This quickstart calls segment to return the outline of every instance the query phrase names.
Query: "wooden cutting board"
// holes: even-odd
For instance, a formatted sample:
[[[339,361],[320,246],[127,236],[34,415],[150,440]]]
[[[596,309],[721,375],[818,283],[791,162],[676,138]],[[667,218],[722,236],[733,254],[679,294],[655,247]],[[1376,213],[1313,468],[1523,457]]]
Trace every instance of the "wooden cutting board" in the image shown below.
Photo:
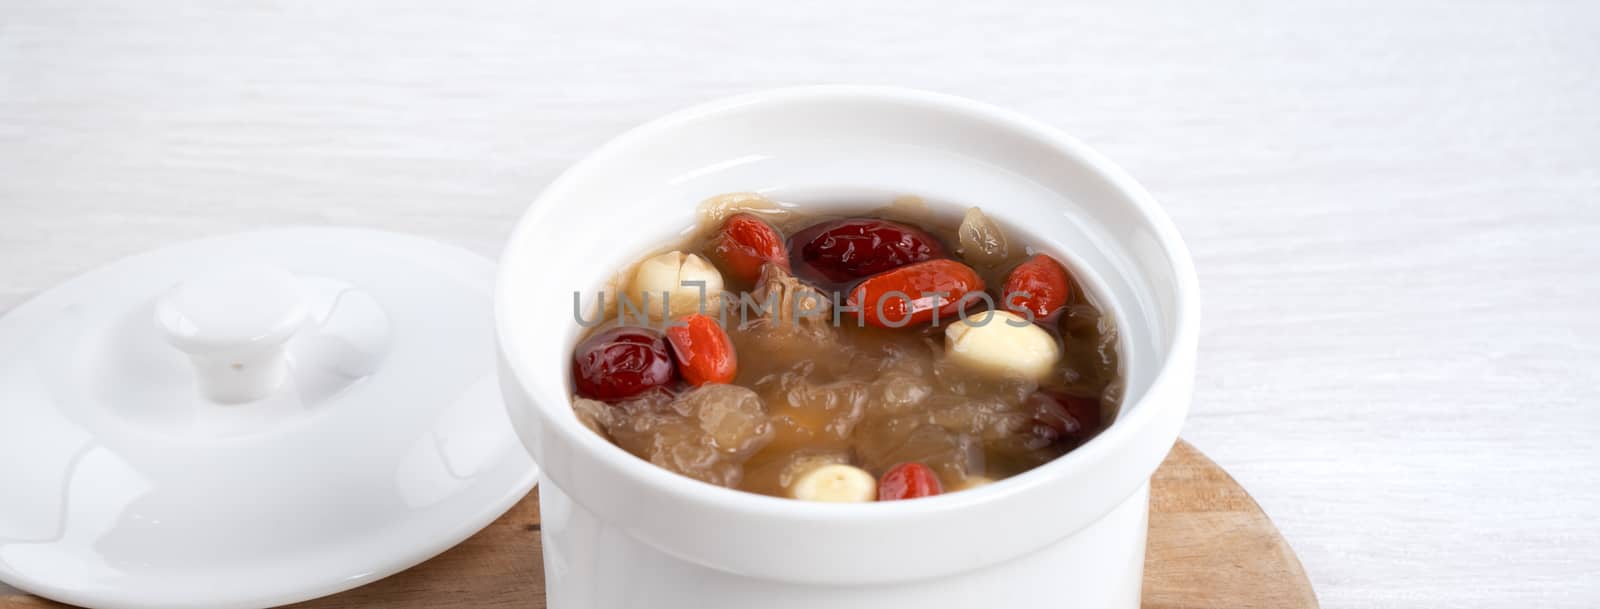
[[[1319,605],[1295,554],[1251,497],[1224,470],[1181,439],[1153,477],[1143,605],[1145,609],[1317,609]],[[535,492],[480,533],[434,559],[394,576],[348,592],[291,606],[296,609],[544,609],[544,598],[537,498]],[[59,604],[30,596],[0,596],[0,609],[65,607]]]

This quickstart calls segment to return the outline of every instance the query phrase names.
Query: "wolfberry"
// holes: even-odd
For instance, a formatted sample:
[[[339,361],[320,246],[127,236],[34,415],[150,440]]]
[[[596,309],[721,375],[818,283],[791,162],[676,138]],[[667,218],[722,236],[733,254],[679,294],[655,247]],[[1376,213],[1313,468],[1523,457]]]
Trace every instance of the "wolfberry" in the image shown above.
[[[878,485],[878,501],[912,499],[937,495],[943,493],[941,482],[935,473],[926,465],[916,462],[909,462],[894,466],[884,474]]]
[[[777,230],[760,218],[750,213],[738,213],[727,218],[719,231],[711,240],[709,246],[710,257],[728,276],[745,283],[754,283],[759,277],[763,266],[770,262],[788,270],[789,262],[782,236]]]
[[[728,335],[715,318],[701,314],[692,314],[681,320],[682,325],[675,325],[666,330],[667,339],[671,346],[681,375],[691,385],[698,386],[710,383],[724,384],[732,382],[737,372],[736,356],[733,345]]]
[[[868,324],[876,327],[895,328],[930,322],[937,315],[940,320],[952,319],[957,314],[963,299],[984,289],[984,282],[973,269],[957,261],[945,259],[916,263],[873,276],[861,282],[851,293],[847,301],[850,306],[860,308],[858,315]]]
[[[1020,314],[1030,312],[1034,319],[1044,319],[1066,306],[1070,292],[1067,273],[1061,264],[1049,256],[1040,253],[1014,268],[1007,277],[1002,294],[1002,304],[1006,308]]]

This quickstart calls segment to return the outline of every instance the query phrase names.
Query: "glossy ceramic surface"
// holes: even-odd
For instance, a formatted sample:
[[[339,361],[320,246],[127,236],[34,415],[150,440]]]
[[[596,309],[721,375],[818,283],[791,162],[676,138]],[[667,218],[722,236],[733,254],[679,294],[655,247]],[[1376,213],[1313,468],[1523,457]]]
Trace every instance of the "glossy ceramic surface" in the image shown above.
[[[1082,607],[1135,608],[1143,549],[1144,494],[1149,477],[1175,440],[1191,394],[1198,319],[1198,293],[1191,261],[1173,226],[1144,190],[1105,159],[1044,124],[976,102],[916,91],[850,87],[820,87],[772,91],[724,100],[668,116],[614,139],[550,185],[519,224],[503,258],[496,302],[504,385],[516,430],[548,478],[542,489],[547,586],[552,609],[749,607],[759,598],[780,598],[780,607],[889,608],[968,607],[976,601],[1025,601],[1045,587],[1081,591]],[[1108,431],[1060,460],[980,489],[905,502],[825,505],[747,494],[694,481],[639,460],[580,426],[569,407],[570,351],[579,329],[573,318],[574,292],[587,301],[612,272],[693,226],[696,203],[711,195],[754,190],[781,201],[820,208],[882,203],[898,195],[922,195],[936,211],[955,217],[968,205],[978,205],[1025,241],[1063,259],[1119,320],[1128,385],[1123,411]],[[917,582],[962,583],[927,587],[939,593],[896,595]]]
[[[469,252],[413,237],[356,229],[285,229],[206,239],[128,258],[55,287],[0,319],[0,547],[0,580],[35,594],[87,607],[212,608],[273,606],[349,589],[399,571],[450,547],[488,523],[525,494],[538,474],[508,426],[494,377],[490,312],[491,262]],[[217,387],[249,390],[219,401],[210,394]]]

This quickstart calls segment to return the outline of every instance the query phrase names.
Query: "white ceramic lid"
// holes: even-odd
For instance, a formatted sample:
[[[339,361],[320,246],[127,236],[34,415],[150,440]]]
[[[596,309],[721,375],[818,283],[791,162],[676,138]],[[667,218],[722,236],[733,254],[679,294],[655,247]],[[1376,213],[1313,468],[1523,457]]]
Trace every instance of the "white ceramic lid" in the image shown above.
[[[0,581],[62,602],[102,608],[265,607],[313,598],[365,584],[426,560],[480,530],[526,494],[536,480],[536,469],[510,429],[496,380],[492,304],[493,262],[464,250],[412,237],[359,229],[302,228],[257,232],[191,242],[124,259],[60,285],[0,317]]]

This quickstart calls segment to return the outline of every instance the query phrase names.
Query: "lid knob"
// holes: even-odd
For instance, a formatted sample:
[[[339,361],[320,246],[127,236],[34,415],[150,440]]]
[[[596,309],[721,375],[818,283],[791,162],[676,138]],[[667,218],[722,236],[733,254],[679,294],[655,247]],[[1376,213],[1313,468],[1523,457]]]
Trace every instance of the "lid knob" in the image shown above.
[[[307,308],[299,279],[283,269],[266,265],[248,265],[222,269],[182,282],[169,289],[156,303],[156,320],[171,344],[188,354],[194,366],[200,392],[211,401],[228,404],[248,403],[265,397],[283,385],[289,374],[286,343],[302,327],[307,317]]]

